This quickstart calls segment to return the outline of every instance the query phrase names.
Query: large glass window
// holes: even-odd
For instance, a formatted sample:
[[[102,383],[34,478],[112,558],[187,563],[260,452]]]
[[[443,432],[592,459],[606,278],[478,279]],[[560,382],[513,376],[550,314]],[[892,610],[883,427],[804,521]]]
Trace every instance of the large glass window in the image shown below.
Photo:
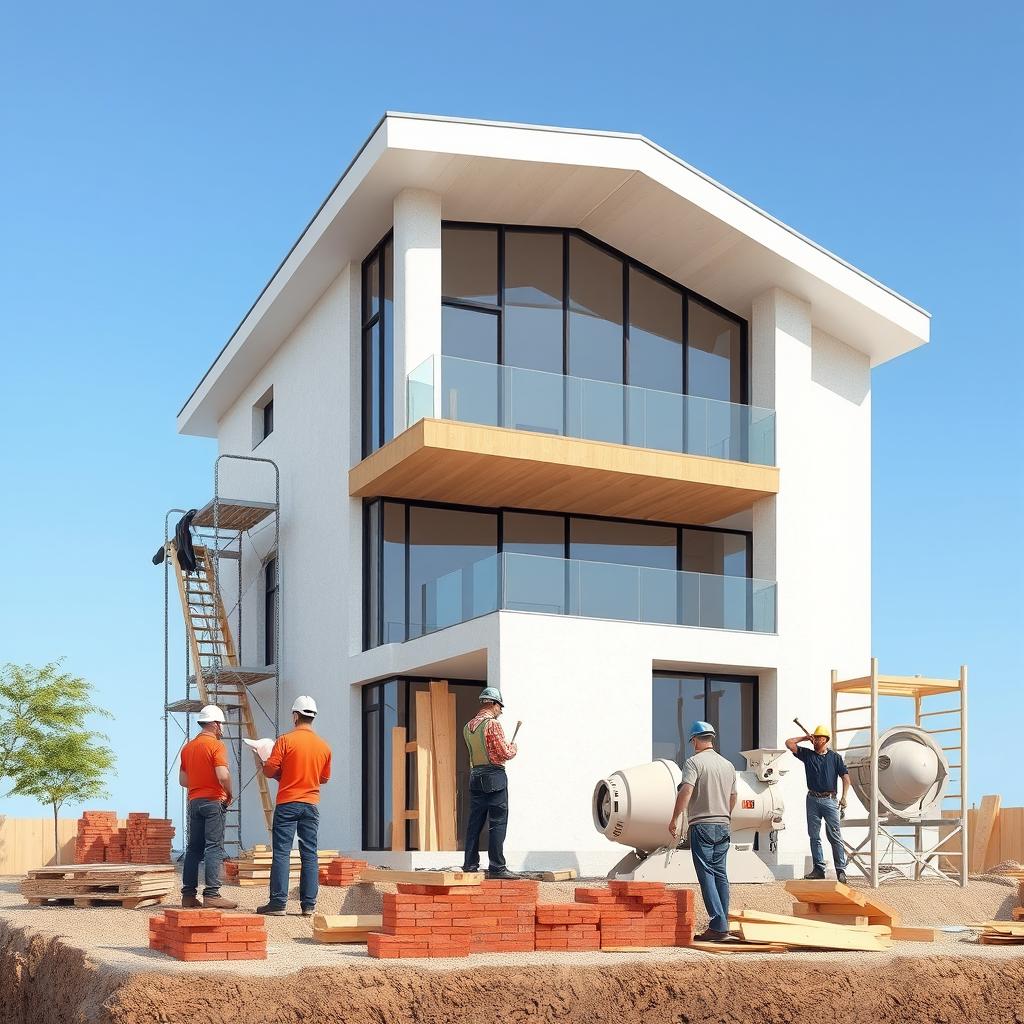
[[[362,445],[364,458],[394,436],[393,251],[391,237],[383,241],[364,262],[362,272]]]
[[[744,532],[538,512],[474,509],[378,499],[367,504],[365,580],[365,646],[404,641],[503,608],[515,610],[741,629],[752,629],[750,535]]]
[[[691,749],[688,740],[689,727],[694,720],[710,721],[717,733],[716,749],[740,770],[746,770],[746,763],[740,751],[754,749],[758,745],[757,712],[758,682],[756,677],[678,673],[654,673],[652,690],[652,753],[655,758],[666,757],[680,764],[689,756]]]
[[[506,230],[505,235],[504,286],[504,361],[506,365],[561,374],[563,370],[562,338],[563,334],[563,253],[564,237],[562,233]]]
[[[702,302],[691,298],[688,305],[687,356],[687,393],[732,403],[745,403],[744,386],[745,375],[742,357],[742,338],[741,325],[738,321],[719,312]]]

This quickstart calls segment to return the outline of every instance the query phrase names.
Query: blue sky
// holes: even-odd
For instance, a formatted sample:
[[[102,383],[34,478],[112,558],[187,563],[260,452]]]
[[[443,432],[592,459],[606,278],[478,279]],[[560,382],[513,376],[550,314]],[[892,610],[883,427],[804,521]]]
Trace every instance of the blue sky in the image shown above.
[[[162,597],[161,572],[150,565],[168,506],[199,504],[210,493],[212,442],[175,436],[175,413],[381,114],[391,109],[641,132],[933,313],[932,344],[877,370],[874,376],[874,650],[886,670],[948,676],[971,664],[972,798],[1000,791],[1005,804],[1024,804],[1024,781],[1010,767],[1022,720],[1022,554],[1024,435],[1021,410],[1022,150],[1020,125],[1022,9],[1018,4],[867,3],[844,10],[820,3],[654,4],[379,5],[239,3],[8,5],[0,38],[0,350],[0,661],[41,662],[58,657],[96,683],[99,700],[117,714],[107,727],[121,760],[109,807],[161,810]],[[3,800],[3,810],[22,815],[43,813],[30,801]]]

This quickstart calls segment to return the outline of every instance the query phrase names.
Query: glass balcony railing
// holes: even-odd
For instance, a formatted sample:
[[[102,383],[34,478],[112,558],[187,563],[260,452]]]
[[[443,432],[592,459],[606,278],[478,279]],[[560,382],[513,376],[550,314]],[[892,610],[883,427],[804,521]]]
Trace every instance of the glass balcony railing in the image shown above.
[[[425,416],[745,462],[760,465],[775,465],[775,414],[772,410],[663,391],[445,356],[431,356],[409,374],[407,396],[409,426]]]
[[[659,623],[766,633],[776,632],[776,582],[763,580],[506,552],[496,554],[422,585],[411,597],[410,635],[432,632],[500,609],[647,623]]]

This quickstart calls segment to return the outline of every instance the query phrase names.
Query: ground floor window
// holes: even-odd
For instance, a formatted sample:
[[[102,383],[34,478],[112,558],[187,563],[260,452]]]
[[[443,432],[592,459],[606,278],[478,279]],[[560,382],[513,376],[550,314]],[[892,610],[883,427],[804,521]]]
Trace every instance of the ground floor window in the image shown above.
[[[690,724],[696,720],[706,720],[715,727],[718,737],[716,748],[740,770],[746,769],[746,762],[739,752],[755,748],[758,743],[758,681],[756,677],[692,673],[658,673],[653,674],[652,711],[652,736],[653,758],[670,758],[681,765],[690,752],[688,737]]]
[[[428,690],[429,680],[403,676],[368,684],[362,688],[362,844],[363,850],[386,850],[391,848],[393,813],[392,798],[393,728],[406,728],[408,742],[416,739],[415,693]],[[487,684],[482,681],[449,681],[449,691],[456,697],[456,796],[458,849],[462,848],[467,809],[469,770],[468,754],[461,738],[461,727],[475,715],[479,707],[479,692]],[[406,781],[405,791],[410,795],[416,793],[416,764],[414,755],[406,754],[404,758]],[[414,821],[406,822],[406,850],[417,850],[418,839]]]

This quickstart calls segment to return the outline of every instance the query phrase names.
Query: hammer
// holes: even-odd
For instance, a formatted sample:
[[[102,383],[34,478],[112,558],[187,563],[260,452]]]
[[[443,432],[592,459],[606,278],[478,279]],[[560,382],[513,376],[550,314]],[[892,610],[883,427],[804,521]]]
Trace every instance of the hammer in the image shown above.
[[[514,743],[517,735],[523,723],[519,720],[516,725],[512,738],[510,742]]]

